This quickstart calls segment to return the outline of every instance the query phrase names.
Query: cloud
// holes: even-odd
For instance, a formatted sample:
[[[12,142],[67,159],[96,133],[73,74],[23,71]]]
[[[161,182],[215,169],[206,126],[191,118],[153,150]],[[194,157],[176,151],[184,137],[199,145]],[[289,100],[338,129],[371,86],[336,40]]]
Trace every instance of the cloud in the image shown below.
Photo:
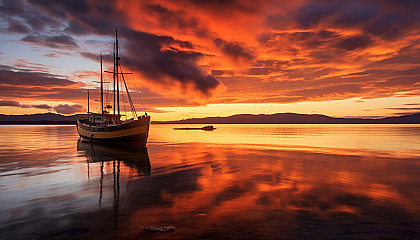
[[[20,106],[20,103],[16,101],[10,100],[0,100],[0,106]]]
[[[404,110],[411,111],[416,111],[420,110],[420,107],[416,108],[402,107],[403,108],[394,107],[392,108],[384,108],[382,109],[393,110],[406,111]]]
[[[25,12],[25,7],[22,0],[4,0],[2,2],[1,0],[0,10],[2,13],[9,14],[13,14],[13,15],[17,14],[21,14]]]
[[[373,43],[372,39],[370,37],[361,35],[363,36],[354,36],[344,39],[340,41],[336,44],[337,47],[342,49],[346,51],[352,51],[358,49],[363,49],[367,47]]]
[[[7,31],[15,33],[19,33],[28,34],[30,31],[28,27],[24,24],[20,22],[13,19],[8,19],[8,24]]]
[[[59,76],[41,72],[34,72],[28,69],[22,69],[1,65],[0,66],[0,90],[2,98],[13,99],[40,100],[79,101],[84,101],[85,95],[84,90],[79,87],[84,87],[84,84],[66,79]]]
[[[183,9],[171,10],[162,5],[158,4],[144,3],[141,8],[147,13],[156,17],[158,22],[160,26],[170,27],[176,29],[177,31],[189,33],[196,35],[197,37],[204,38],[211,37],[211,33],[210,29],[206,28],[199,19],[193,16],[187,16],[187,12]]]
[[[83,106],[81,105],[76,104],[72,105],[65,104],[61,104],[55,107],[54,106],[54,110],[58,113],[65,114],[73,114],[78,112],[82,112],[83,110]]]
[[[58,35],[49,36],[43,35],[28,35],[22,38],[21,41],[29,42],[38,45],[46,46],[46,47],[63,49],[68,48],[77,48],[78,46],[74,39],[75,38],[73,38],[67,35],[62,34]]]
[[[20,71],[16,71],[16,69],[12,70],[5,69],[4,67],[0,66],[0,85],[15,86],[29,86],[44,87],[63,86],[63,87],[67,86],[76,85],[77,83],[60,77],[45,73],[40,72]]]
[[[227,56],[235,62],[242,63],[251,61],[254,57],[250,52],[249,50],[242,46],[242,44],[233,42],[228,42],[220,38],[216,38],[215,40],[214,38],[214,42],[217,48],[218,48]]]
[[[215,0],[217,1],[209,0],[200,1],[192,0],[186,0],[182,1],[205,11],[208,11],[215,15],[220,15],[221,17],[225,14],[237,12],[241,12],[249,14],[255,13],[259,11],[262,4],[257,1],[252,1],[230,0]]]
[[[0,12],[4,14],[3,18],[4,17],[9,24],[8,30],[17,33],[36,33],[41,31],[45,31],[46,27],[56,28],[61,26],[60,22],[42,12],[38,8],[33,6],[26,1],[16,0],[3,0],[0,4]]]
[[[49,51],[48,53],[43,56],[47,57],[56,58],[62,56],[71,56],[71,54],[67,52],[59,51]]]
[[[49,12],[54,14],[55,16],[59,17],[63,17],[68,12],[74,14],[88,14],[89,12],[89,7],[87,1],[83,0],[65,0],[61,1],[49,0],[27,0],[32,4],[46,8],[48,8]]]
[[[70,33],[68,34],[82,35],[86,35],[92,32],[87,26],[80,23],[76,21],[70,21],[67,27],[67,28],[64,29],[64,31]]]
[[[31,105],[32,108],[36,108],[40,109],[51,110],[53,107],[49,105],[45,104],[39,104],[37,105]]]
[[[151,81],[157,82],[169,86],[171,82],[178,84],[183,88],[187,90],[191,86],[205,96],[210,96],[212,90],[216,88],[220,83],[216,78],[205,73],[197,64],[198,59],[203,55],[199,52],[170,49],[162,50],[162,46],[172,46],[170,45],[187,46],[191,45],[187,42],[178,41],[168,36],[160,36],[124,29],[121,34],[128,39],[128,43],[125,49],[128,49],[126,59],[130,69],[136,70]]]
[[[54,19],[39,12],[29,12],[24,15],[20,16],[24,19],[25,23],[31,27],[33,33],[37,33],[45,31],[47,27],[58,28],[60,28],[62,25],[59,21]]]
[[[21,104],[17,101],[9,100],[0,100],[0,107],[3,106],[17,107],[24,108],[34,108],[47,110],[51,110],[53,107],[46,104],[31,105],[25,104]]]

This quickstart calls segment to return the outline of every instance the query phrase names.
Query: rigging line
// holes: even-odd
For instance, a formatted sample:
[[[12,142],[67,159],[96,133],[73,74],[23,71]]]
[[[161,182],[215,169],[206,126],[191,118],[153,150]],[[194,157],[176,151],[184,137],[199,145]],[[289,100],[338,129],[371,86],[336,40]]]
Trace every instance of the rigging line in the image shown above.
[[[123,92],[121,94],[121,99],[123,111],[125,115],[125,120],[127,120],[127,116],[125,99]]]
[[[109,103],[109,85],[106,85],[105,88],[104,93],[105,97],[104,104],[106,107]]]
[[[110,93],[111,89],[110,91],[111,84],[107,84],[106,86],[105,93],[105,100],[106,104],[104,105],[110,105],[111,99]],[[104,75],[106,76],[105,79],[107,82],[111,83],[112,78],[111,80],[109,76],[110,75]]]
[[[107,85],[106,99],[107,105],[111,105],[112,101],[112,84],[111,84],[113,79],[112,78],[110,74],[107,74],[106,77],[107,82],[111,83]],[[113,61],[112,56],[112,51],[108,56],[107,54],[108,58],[107,59],[109,64],[108,65],[106,68],[112,70],[111,60],[112,61]],[[111,113],[111,109],[109,109],[110,112],[108,113]]]
[[[90,102],[92,102],[92,105],[91,110],[92,108],[94,113],[97,109],[99,112],[99,109],[97,105],[97,98],[99,95],[97,93],[97,88],[95,88],[97,87],[93,88],[90,94],[91,95],[91,99],[94,100]]]
[[[132,75],[132,82],[133,82],[136,89],[137,94],[141,102],[144,112],[146,113],[146,109],[145,108],[140,94],[136,85],[135,80],[134,82],[134,78]]]
[[[131,106],[132,111],[136,118],[138,118],[134,105],[129,92],[124,76],[122,69],[122,68],[120,65],[121,74],[126,90],[128,98],[130,103],[130,108]]]
[[[126,101],[123,91],[121,91],[121,93],[123,100],[123,106],[126,118],[126,121],[128,116],[127,113],[127,103],[128,103],[130,99],[127,93],[127,101]],[[124,87],[122,83],[121,84],[121,89],[123,89],[123,87]],[[131,108],[131,103],[130,106]],[[133,116],[133,113],[132,114]],[[133,117],[134,119],[134,116]]]
[[[132,78],[131,76],[132,81],[134,84],[135,89],[140,100],[144,111],[146,115],[146,110],[143,103],[141,96],[134,80],[134,76],[132,75],[131,74]],[[121,61],[123,61],[123,64],[127,66],[128,66],[127,61],[126,63],[125,58],[121,58]],[[121,52],[121,55],[124,56],[123,54],[124,52],[123,53],[123,48],[120,48]]]

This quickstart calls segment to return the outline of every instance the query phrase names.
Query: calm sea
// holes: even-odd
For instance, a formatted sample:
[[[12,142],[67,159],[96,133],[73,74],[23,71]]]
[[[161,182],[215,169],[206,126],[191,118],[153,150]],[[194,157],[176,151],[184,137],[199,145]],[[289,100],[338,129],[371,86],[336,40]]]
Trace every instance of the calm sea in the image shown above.
[[[0,126],[0,239],[267,239],[420,239],[420,125],[215,125],[215,131],[187,130],[172,130],[183,125],[156,125],[151,125],[149,141],[146,149],[131,145],[101,145],[79,142],[75,126]],[[151,233],[141,227],[163,227],[174,226],[176,231]]]

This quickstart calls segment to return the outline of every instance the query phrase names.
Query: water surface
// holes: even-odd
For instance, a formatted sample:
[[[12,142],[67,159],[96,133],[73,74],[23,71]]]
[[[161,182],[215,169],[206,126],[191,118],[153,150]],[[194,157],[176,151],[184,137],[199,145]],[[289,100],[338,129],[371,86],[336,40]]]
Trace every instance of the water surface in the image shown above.
[[[147,149],[131,145],[101,145],[79,142],[75,126],[0,126],[0,239],[278,239],[420,239],[420,125],[215,125],[215,131],[172,130],[182,125],[152,125]],[[141,226],[176,226],[176,231],[168,233],[151,233],[143,230]]]

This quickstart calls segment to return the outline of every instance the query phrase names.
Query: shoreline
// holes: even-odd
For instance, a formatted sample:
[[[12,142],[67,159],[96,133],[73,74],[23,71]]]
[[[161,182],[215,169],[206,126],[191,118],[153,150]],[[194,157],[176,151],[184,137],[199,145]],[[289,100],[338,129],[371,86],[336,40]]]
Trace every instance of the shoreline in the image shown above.
[[[326,125],[330,124],[337,125],[342,125],[355,124],[362,125],[379,124],[383,125],[388,124],[420,124],[420,123],[400,122],[389,122],[391,123],[383,122],[375,122],[363,123],[359,122],[339,123],[313,123],[315,122],[301,123],[303,122],[295,123],[288,122],[282,123],[257,123],[259,122],[253,123],[240,122],[238,123],[213,123],[209,122],[203,123],[184,123],[162,122],[153,122],[152,120],[151,124],[164,124],[187,125],[192,125],[215,124],[268,124],[288,124],[292,125],[303,124],[319,124]],[[6,121],[0,121],[0,125],[76,125],[76,121],[20,121],[16,122]]]

